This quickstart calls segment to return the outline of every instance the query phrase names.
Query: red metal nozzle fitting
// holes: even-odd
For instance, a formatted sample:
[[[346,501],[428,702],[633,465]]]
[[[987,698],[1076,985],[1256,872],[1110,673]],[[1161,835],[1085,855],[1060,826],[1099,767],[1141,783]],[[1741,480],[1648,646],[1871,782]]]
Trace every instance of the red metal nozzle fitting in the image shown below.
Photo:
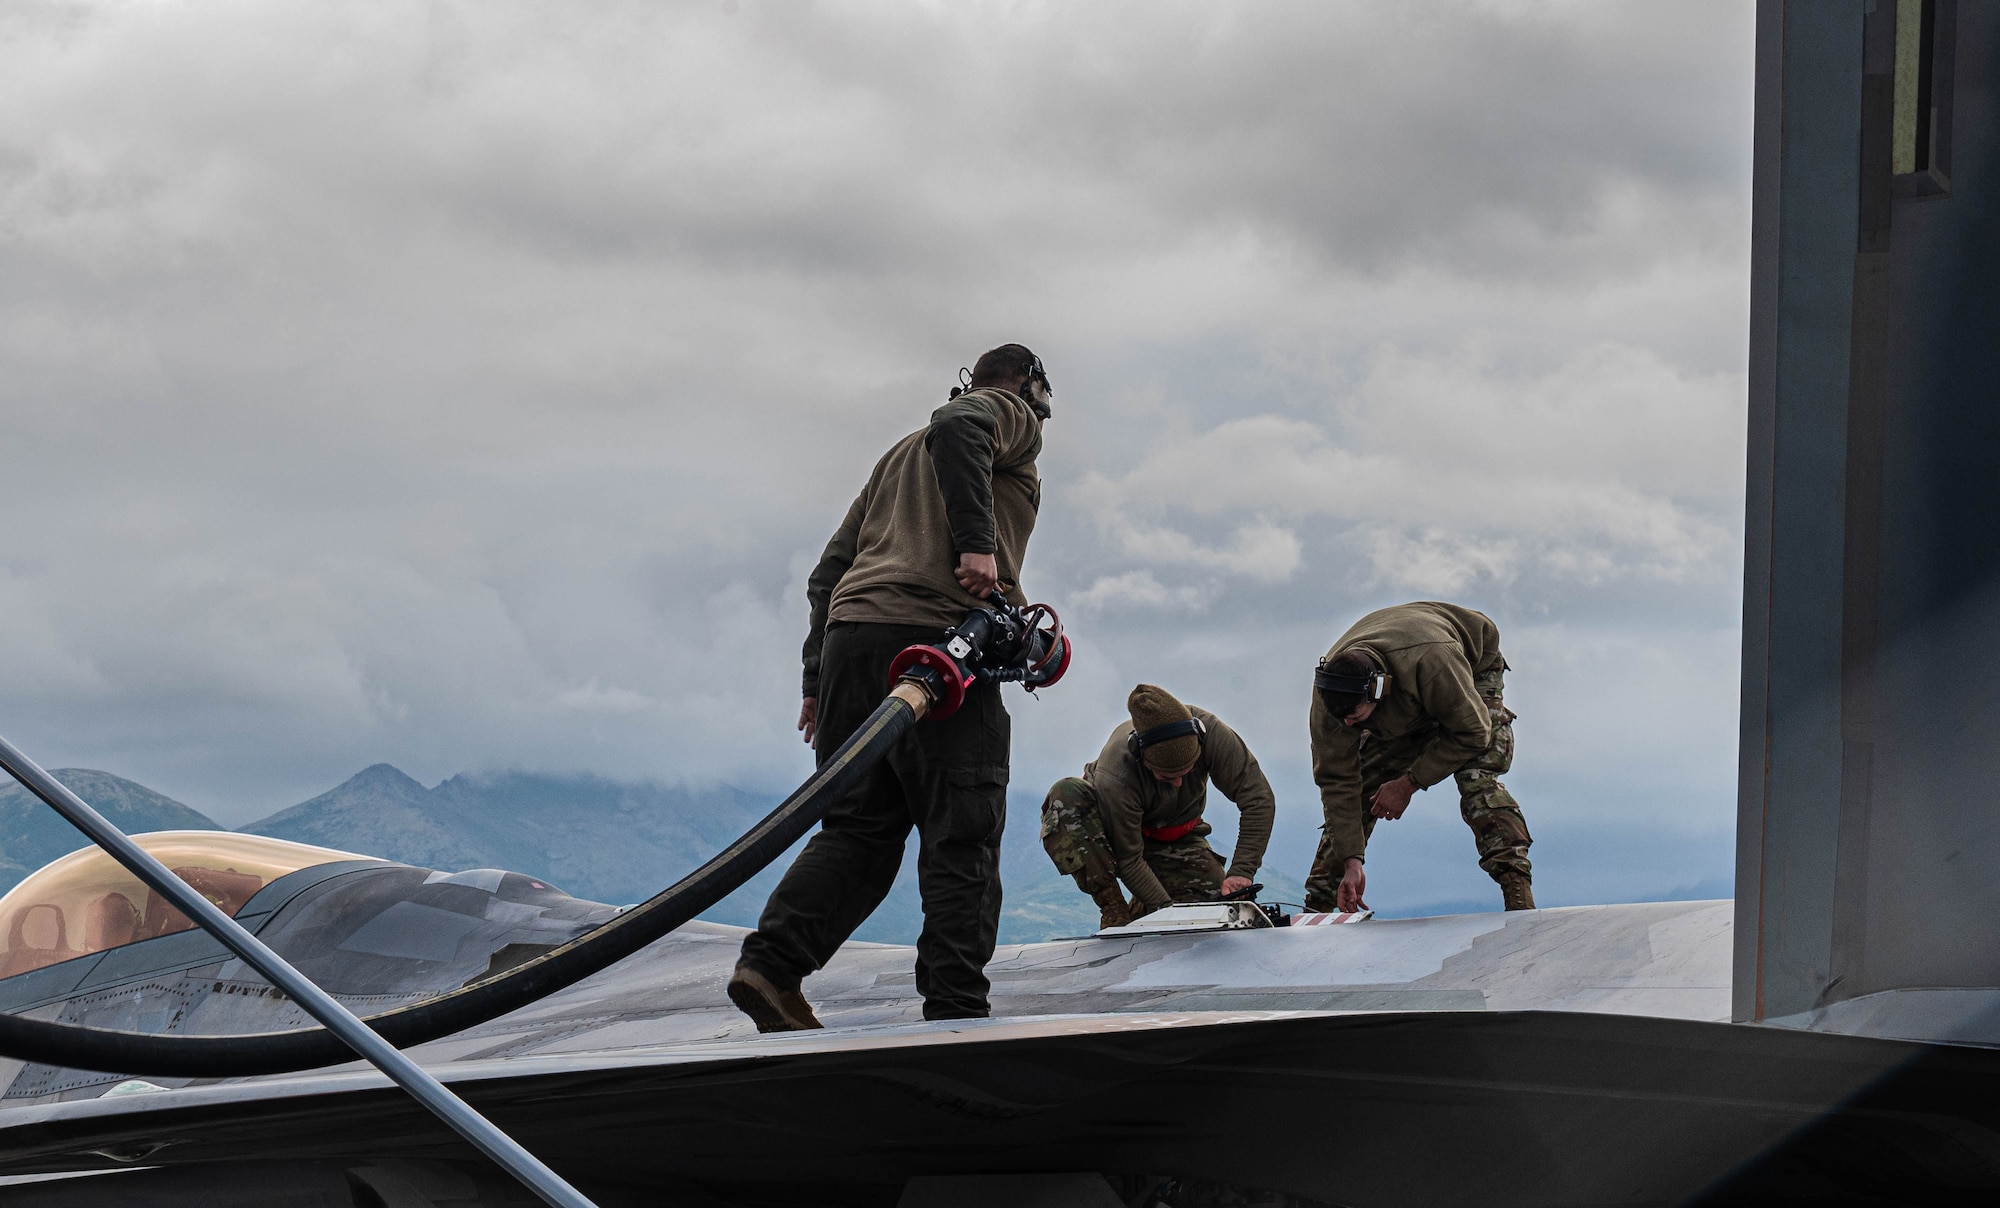
[[[892,688],[909,672],[917,668],[926,668],[936,673],[941,691],[927,716],[928,720],[942,720],[951,716],[961,707],[971,680],[965,669],[942,650],[930,645],[913,645],[900,652],[891,662],[888,685]]]

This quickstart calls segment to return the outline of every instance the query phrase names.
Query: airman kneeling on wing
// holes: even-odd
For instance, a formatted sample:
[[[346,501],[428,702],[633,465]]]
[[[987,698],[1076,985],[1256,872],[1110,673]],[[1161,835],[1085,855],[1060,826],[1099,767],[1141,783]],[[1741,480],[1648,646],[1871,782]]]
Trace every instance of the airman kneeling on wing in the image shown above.
[[[1072,876],[1100,907],[1102,926],[1117,926],[1173,902],[1208,901],[1249,887],[1263,860],[1275,817],[1275,797],[1254,756],[1234,730],[1206,710],[1187,706],[1159,687],[1142,683],[1128,696],[1129,719],[1114,730],[1096,761],[1086,766],[1081,777],[1066,777],[1053,785],[1042,807],[1042,842],[1060,872]],[[1203,817],[1210,782],[1241,811],[1237,843],[1228,865],[1206,842],[1212,828]],[[1131,889],[1133,900],[1128,906],[1118,882]]]

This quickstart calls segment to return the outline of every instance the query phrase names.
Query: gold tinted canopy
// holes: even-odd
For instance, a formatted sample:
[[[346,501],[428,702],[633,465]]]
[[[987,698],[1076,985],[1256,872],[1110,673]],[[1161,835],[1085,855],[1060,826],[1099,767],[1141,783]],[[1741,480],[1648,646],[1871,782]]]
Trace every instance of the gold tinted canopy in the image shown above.
[[[0,899],[0,977],[6,977],[144,939],[191,929],[194,924],[101,849],[91,846],[59,858],[27,877]],[[264,886],[289,872],[319,864],[370,857],[268,837],[217,831],[165,831],[133,836],[135,842],[232,917]]]

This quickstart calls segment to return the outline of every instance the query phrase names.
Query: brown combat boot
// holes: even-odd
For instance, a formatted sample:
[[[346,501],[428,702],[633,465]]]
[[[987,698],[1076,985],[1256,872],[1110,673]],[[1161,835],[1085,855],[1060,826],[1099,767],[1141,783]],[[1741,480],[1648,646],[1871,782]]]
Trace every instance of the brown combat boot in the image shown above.
[[[1530,910],[1536,909],[1531,880],[1528,876],[1517,873],[1506,873],[1497,880],[1503,892],[1503,903],[1505,911]]]
[[[1125,925],[1132,920],[1131,908],[1116,884],[1094,891],[1091,898],[1101,909],[1100,929]]]
[[[737,1007],[752,1019],[760,1033],[819,1029],[823,1026],[797,988],[783,989],[755,969],[738,964],[727,986],[728,996]]]

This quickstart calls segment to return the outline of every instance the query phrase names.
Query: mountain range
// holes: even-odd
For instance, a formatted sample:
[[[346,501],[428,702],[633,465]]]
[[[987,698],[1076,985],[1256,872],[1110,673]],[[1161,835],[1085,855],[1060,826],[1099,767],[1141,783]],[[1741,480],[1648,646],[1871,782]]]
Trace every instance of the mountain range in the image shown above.
[[[644,900],[697,866],[771,810],[778,799],[730,787],[698,788],[519,772],[455,776],[429,788],[389,764],[375,764],[326,793],[242,827],[243,831],[453,871],[484,867],[510,869],[543,879],[578,897],[615,904]],[[1011,808],[1002,866],[1005,891],[1001,942],[1022,942],[1091,932],[1097,910],[1067,879],[1056,874],[1039,847],[1037,806],[1017,801]],[[0,892],[55,857],[83,846],[82,836],[26,791],[11,784],[0,790]],[[225,829],[199,812],[137,783],[100,771],[65,768],[55,774],[128,833],[170,829]],[[912,943],[923,923],[911,853],[889,896],[854,938],[874,942]],[[702,916],[712,921],[751,926],[790,859],[788,853]]]
[[[590,777],[513,773],[453,777],[429,789],[389,764],[375,764],[326,793],[241,828],[246,832],[365,853],[438,869],[506,868],[543,878],[580,897],[617,904],[643,900],[722,848],[772,807],[773,800],[726,787],[697,792],[681,787],[622,783]]]
[[[4,892],[30,873],[58,857],[86,845],[85,837],[42,801],[10,779],[0,778],[0,892]],[[190,807],[136,783],[108,773],[86,769],[55,769],[52,774],[126,833],[194,829],[226,829]]]
[[[429,788],[387,763],[368,767],[327,792],[239,829],[449,871],[497,867],[536,876],[579,897],[614,904],[641,902],[697,866],[775,807],[778,798],[727,786],[708,788],[613,781],[591,776],[510,772],[455,776]],[[1004,944],[1086,934],[1095,929],[1097,910],[1066,877],[1057,875],[1039,844],[1039,800],[1011,800],[1001,863],[1004,896],[1000,938]],[[84,846],[83,836],[27,791],[9,781],[0,783],[0,894],[52,859]],[[92,769],[57,769],[54,774],[129,834],[161,830],[226,829],[196,810],[133,781]],[[884,943],[913,943],[923,924],[912,846],[890,895],[853,938]],[[787,853],[701,917],[717,922],[751,927],[792,855]],[[1381,911],[1382,918],[1494,910],[1494,898],[1416,903]],[[1265,900],[1302,901],[1300,881],[1267,865],[1259,874]],[[1729,881],[1701,881],[1642,901],[1729,897]]]

